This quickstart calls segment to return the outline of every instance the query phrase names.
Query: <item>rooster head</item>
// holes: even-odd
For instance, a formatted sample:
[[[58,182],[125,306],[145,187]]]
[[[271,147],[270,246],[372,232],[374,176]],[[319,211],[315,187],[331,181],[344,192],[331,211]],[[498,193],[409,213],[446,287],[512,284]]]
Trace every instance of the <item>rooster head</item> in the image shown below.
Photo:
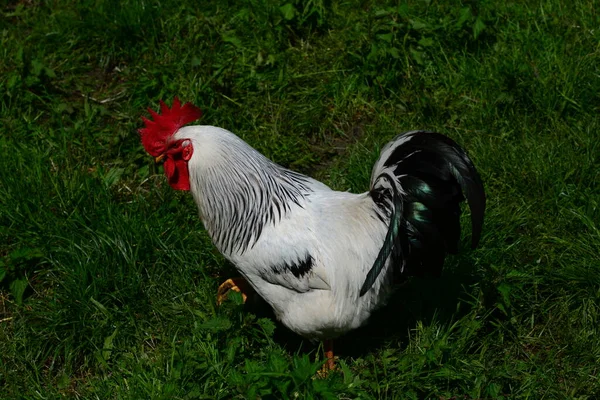
[[[145,127],[138,130],[145,150],[159,162],[164,160],[164,171],[172,188],[178,190],[190,190],[188,162],[193,153],[192,143],[188,140],[176,140],[173,135],[183,126],[200,118],[202,113],[199,108],[190,103],[182,105],[176,96],[170,109],[161,99],[160,104],[160,114],[148,108],[153,120],[142,117]]]

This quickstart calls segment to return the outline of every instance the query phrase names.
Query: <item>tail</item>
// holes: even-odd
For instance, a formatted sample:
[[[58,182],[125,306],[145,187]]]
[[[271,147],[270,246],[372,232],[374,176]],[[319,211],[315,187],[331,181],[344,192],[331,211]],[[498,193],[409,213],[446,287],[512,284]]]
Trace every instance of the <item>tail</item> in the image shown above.
[[[384,243],[361,289],[360,296],[364,295],[372,286],[391,255],[393,265],[397,266],[404,275],[428,275],[439,276],[447,253],[457,253],[460,236],[460,203],[466,198],[471,211],[472,233],[472,248],[476,247],[480,239],[486,202],[483,184],[472,162],[463,149],[451,139],[438,133],[422,131],[411,131],[399,135],[384,148],[372,172],[370,193],[377,207],[380,218],[391,221]]]

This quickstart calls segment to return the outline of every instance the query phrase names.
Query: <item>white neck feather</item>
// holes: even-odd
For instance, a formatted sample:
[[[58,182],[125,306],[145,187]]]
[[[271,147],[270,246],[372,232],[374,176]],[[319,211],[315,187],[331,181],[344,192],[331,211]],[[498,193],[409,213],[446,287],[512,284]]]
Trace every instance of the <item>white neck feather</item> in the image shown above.
[[[231,132],[217,127],[209,126],[189,126],[180,129],[175,135],[175,139],[189,139],[194,147],[193,154],[189,162],[190,189],[199,208],[202,219],[209,234],[220,251],[225,254],[242,253],[256,242],[266,224],[276,223],[289,211],[292,204],[302,205],[305,197],[310,191],[310,178],[284,168],[272,162]]]

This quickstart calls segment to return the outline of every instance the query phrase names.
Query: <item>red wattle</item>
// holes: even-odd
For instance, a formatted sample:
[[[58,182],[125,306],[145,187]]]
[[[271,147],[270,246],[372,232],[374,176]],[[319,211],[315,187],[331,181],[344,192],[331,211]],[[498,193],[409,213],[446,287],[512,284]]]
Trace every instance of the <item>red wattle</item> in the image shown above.
[[[164,164],[164,170],[167,177],[169,183],[172,188],[176,190],[183,190],[188,191],[190,190],[189,173],[187,162],[181,159],[174,159],[168,156]]]

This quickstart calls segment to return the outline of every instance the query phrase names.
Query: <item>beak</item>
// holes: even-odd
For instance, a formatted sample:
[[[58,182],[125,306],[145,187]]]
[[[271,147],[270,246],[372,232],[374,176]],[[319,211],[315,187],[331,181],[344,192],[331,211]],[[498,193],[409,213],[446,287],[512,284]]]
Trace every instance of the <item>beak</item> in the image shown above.
[[[160,163],[164,160],[165,156],[166,155],[162,154],[154,159],[156,163]]]

